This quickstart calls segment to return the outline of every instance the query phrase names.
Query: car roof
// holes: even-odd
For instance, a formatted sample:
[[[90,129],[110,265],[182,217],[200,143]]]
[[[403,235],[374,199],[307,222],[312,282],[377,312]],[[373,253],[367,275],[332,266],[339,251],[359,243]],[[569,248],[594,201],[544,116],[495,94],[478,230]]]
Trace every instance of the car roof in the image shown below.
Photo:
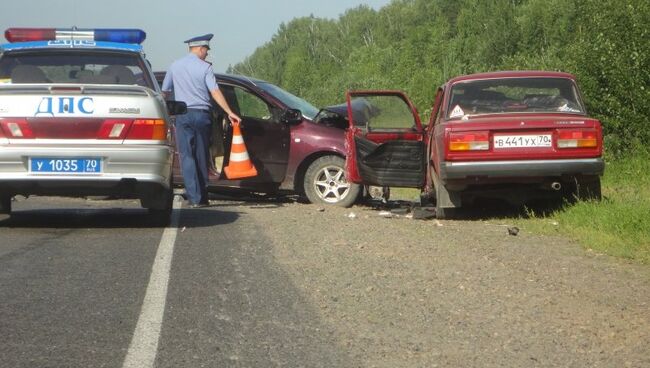
[[[552,71],[530,70],[523,71],[508,71],[488,72],[471,74],[455,77],[449,80],[448,83],[453,84],[459,82],[472,80],[485,79],[512,78],[537,77],[544,77],[548,78],[552,77],[559,78],[567,78],[572,80],[576,80],[575,76],[569,73]]]
[[[243,75],[233,74],[215,73],[216,78],[222,81],[229,81],[236,82],[242,84],[256,85],[260,83],[267,83],[266,81],[246,76]]]
[[[261,83],[268,83],[266,81],[242,75],[234,74],[219,73],[215,73],[216,79],[220,82],[228,82],[245,85],[254,86]],[[155,71],[154,74],[157,79],[162,79],[167,71]]]

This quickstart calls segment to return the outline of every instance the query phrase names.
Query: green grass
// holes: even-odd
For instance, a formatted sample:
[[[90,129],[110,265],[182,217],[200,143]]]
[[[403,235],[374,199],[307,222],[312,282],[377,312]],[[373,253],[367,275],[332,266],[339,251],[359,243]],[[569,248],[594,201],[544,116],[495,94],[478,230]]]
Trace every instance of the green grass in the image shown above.
[[[650,264],[650,154],[644,153],[608,161],[602,181],[604,199],[600,202],[581,202],[571,205],[567,205],[547,216],[532,215],[526,219],[518,219],[519,226],[540,233],[559,233],[577,241],[586,248],[614,256],[636,260],[645,264]]]
[[[607,160],[605,173],[602,179],[603,200],[599,202],[579,202],[575,204],[568,204],[549,214],[540,215],[529,209],[526,216],[522,215],[512,220],[521,228],[536,233],[562,235],[579,242],[583,247],[602,253],[633,260],[650,265],[650,153],[644,152],[617,159]],[[413,189],[391,188],[391,200],[417,200],[419,191]]]
[[[419,201],[421,191],[420,189],[406,188],[402,188],[390,187],[390,199],[392,200],[415,201]]]

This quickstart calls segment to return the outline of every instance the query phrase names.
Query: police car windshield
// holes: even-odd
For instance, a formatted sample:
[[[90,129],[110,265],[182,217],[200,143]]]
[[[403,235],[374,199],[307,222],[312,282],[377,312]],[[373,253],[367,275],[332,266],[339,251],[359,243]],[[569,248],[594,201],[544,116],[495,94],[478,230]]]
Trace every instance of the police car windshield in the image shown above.
[[[294,95],[286,91],[275,85],[265,82],[261,82],[256,84],[265,91],[285,104],[288,108],[295,109],[299,109],[305,117],[313,120],[317,114],[319,110],[311,104],[305,100]]]
[[[5,53],[0,60],[0,83],[24,84],[29,83],[84,84],[109,84],[138,85],[154,89],[154,87],[149,74],[145,72],[144,60],[137,54],[133,53],[84,50],[72,50],[42,51],[33,50],[13,53]]]

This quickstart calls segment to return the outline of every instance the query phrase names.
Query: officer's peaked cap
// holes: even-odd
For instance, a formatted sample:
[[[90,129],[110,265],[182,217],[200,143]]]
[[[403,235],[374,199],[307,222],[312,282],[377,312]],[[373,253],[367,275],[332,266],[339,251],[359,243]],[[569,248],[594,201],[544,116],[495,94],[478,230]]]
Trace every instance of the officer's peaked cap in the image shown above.
[[[190,46],[188,47],[205,46],[209,48],[210,48],[209,41],[213,38],[213,34],[205,34],[205,35],[194,37],[183,42],[186,43]]]

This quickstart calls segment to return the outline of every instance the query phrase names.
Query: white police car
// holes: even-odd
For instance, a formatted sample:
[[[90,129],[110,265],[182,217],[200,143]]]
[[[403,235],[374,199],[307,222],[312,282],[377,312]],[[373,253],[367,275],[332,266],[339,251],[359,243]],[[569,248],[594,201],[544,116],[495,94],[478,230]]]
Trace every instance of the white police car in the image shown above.
[[[184,113],[185,107],[182,102],[165,102],[140,45],[146,36],[145,31],[134,29],[49,29],[11,28],[6,30],[5,37],[10,43],[0,45],[0,213],[11,214],[11,197],[18,194],[27,195],[82,196],[99,195],[120,198],[137,198],[157,222],[167,223],[172,206],[173,190],[171,186],[172,148],[169,142],[169,114]]]

